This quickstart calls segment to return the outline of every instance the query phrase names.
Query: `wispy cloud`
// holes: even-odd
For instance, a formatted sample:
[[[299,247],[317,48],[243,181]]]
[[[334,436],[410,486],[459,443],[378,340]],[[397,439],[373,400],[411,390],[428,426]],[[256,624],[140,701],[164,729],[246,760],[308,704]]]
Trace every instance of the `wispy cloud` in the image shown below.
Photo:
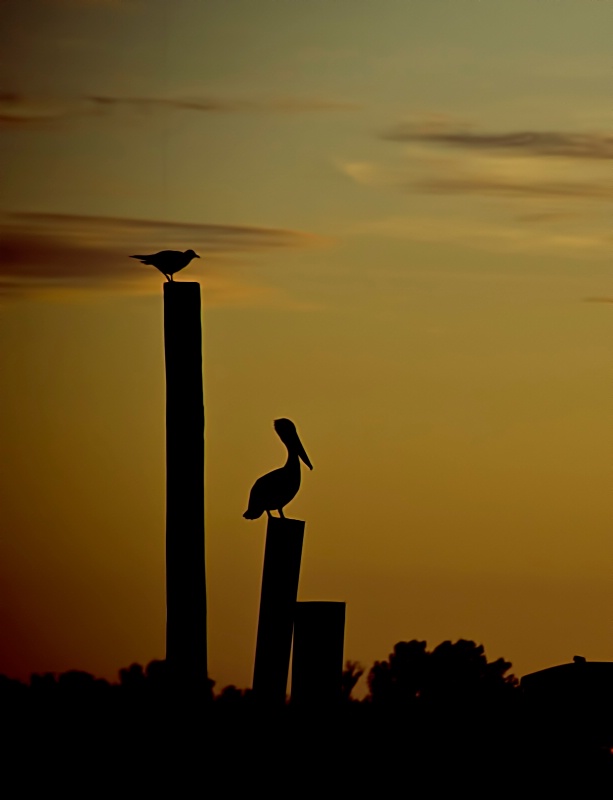
[[[609,304],[613,304],[613,297],[608,297],[604,296],[602,297],[588,297],[584,298],[584,302],[592,303]]]
[[[223,288],[228,278],[221,267],[234,255],[262,252],[282,248],[304,248],[321,244],[323,240],[311,234],[291,230],[231,225],[199,224],[55,214],[11,213],[0,216],[0,290],[9,291],[37,290],[41,288],[121,288],[127,291],[146,291],[156,271],[129,259],[128,255],[137,252],[153,252],[163,249],[195,249],[203,258],[202,265],[207,281]],[[245,286],[239,290],[245,294]]]
[[[494,252],[541,254],[579,259],[610,258],[613,242],[607,213],[597,205],[613,201],[613,135],[525,134],[479,134],[443,115],[432,115],[421,122],[394,129],[382,138],[401,142],[402,146],[378,161],[356,161],[340,163],[339,169],[356,183],[380,189],[391,188],[403,193],[462,198],[464,202],[457,214],[450,215],[449,204],[428,203],[433,215],[395,216],[363,226],[363,232],[415,242],[442,243]],[[500,198],[497,204],[490,203],[486,214],[481,204],[466,202],[470,198]]]
[[[85,99],[102,107],[119,106],[138,108],[143,108],[148,110],[165,109],[210,112],[283,112],[287,113],[354,110],[359,108],[358,104],[321,98],[306,98],[286,96],[277,98],[260,100],[205,98],[164,98],[93,96]]]
[[[582,215],[578,213],[568,212],[546,211],[544,212],[539,212],[523,214],[520,215],[516,218],[518,222],[525,222],[538,224],[547,223],[567,222],[573,220],[581,219]]]
[[[446,195],[498,196],[509,200],[609,202],[613,200],[613,133],[520,132],[480,133],[441,114],[428,116],[421,122],[413,122],[397,126],[381,135],[384,140],[402,143],[402,147],[379,162],[349,162],[341,164],[342,171],[357,182],[365,185],[394,187],[402,191]]]
[[[272,98],[254,99],[208,97],[123,97],[107,95],[96,95],[67,98],[33,97],[13,92],[0,93],[0,126],[13,129],[45,126],[72,118],[103,116],[108,115],[115,111],[147,113],[180,111],[206,113],[296,113],[348,111],[360,108],[357,104],[324,98],[289,96]]]
[[[30,98],[15,92],[1,92],[0,97],[0,127],[15,129],[38,126],[55,121],[75,114],[75,108],[68,104],[57,99],[53,100],[46,98]]]
[[[591,182],[569,182],[550,180],[515,180],[511,178],[484,177],[446,178],[432,178],[415,182],[412,187],[425,192],[445,194],[488,194],[512,197],[569,198],[580,198],[613,201],[613,181]]]
[[[449,244],[493,252],[506,253],[514,252],[575,257],[610,258],[612,237],[594,232],[590,233],[558,232],[531,226],[526,226],[510,223],[493,223],[487,220],[473,219],[467,216],[435,216],[416,215],[393,217],[364,224],[350,233],[355,235],[374,234],[416,242],[439,244]]]
[[[126,10],[138,8],[139,4],[137,0],[43,0],[44,4],[70,8],[106,8],[118,10]]]
[[[424,130],[413,124],[401,124],[381,134],[383,139],[400,142],[421,142],[434,145],[462,148],[478,151],[494,151],[514,155],[518,154],[525,155],[604,160],[613,159],[613,134],[575,133],[548,131],[516,131],[497,133],[477,133],[465,130]]]

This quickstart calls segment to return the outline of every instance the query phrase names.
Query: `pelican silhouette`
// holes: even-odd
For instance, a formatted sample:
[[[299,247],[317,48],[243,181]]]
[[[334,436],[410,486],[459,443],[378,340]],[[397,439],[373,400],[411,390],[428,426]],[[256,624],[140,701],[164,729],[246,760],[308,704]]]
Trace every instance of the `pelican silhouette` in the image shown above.
[[[166,277],[168,281],[173,281],[173,275],[177,272],[184,268],[195,258],[201,258],[191,249],[184,252],[167,250],[148,255],[133,255],[129,257],[140,260],[142,264],[151,265],[158,269]]]
[[[312,470],[313,468],[301,442],[294,423],[288,419],[283,418],[274,421],[274,429],[286,447],[288,452],[287,460],[284,466],[269,473],[257,479],[250,492],[248,508],[243,516],[247,519],[258,519],[266,510],[268,517],[272,517],[271,510],[277,510],[280,517],[284,518],[283,509],[296,495],[300,486],[301,476],[300,459]]]

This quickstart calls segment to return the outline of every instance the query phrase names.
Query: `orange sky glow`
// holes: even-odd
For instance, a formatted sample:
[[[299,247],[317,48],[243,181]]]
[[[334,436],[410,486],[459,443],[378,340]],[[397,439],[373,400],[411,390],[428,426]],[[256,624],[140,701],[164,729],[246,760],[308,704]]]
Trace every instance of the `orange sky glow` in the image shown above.
[[[307,520],[299,598],[347,601],[346,657],[369,667],[402,640],[474,639],[491,659],[505,657],[517,676],[581,656],[613,661],[613,514],[611,503],[613,328],[610,214],[613,197],[613,118],[610,108],[612,4],[545,0],[493,4],[380,0],[216,2],[145,0],[5,0],[0,98],[0,375],[0,631],[0,672],[23,679],[33,672],[81,669],[112,679],[120,667],[164,657],[164,377],[161,274],[126,257],[132,253],[193,248],[202,257],[176,278],[201,282],[203,298],[206,434],[206,527],[210,674],[218,686],[251,684],[266,521],[242,519],[253,480],[283,463],[285,452],[271,425],[278,416],[294,419],[313,465],[286,514]]]

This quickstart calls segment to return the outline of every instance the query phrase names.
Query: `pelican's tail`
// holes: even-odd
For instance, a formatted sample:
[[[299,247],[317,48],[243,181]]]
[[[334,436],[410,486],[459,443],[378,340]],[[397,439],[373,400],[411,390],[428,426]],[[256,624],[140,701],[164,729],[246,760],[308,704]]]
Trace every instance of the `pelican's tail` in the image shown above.
[[[265,511],[256,509],[255,509],[250,506],[247,510],[242,516],[246,519],[252,520],[260,518]]]

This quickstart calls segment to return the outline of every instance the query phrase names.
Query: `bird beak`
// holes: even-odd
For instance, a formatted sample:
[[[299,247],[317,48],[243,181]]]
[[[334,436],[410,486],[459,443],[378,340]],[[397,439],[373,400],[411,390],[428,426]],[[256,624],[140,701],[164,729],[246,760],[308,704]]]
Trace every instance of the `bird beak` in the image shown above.
[[[298,438],[298,447],[297,451],[299,457],[308,468],[312,470],[313,467],[303,446]]]
[[[197,258],[199,258],[201,257],[197,254],[195,254],[196,259]]]

